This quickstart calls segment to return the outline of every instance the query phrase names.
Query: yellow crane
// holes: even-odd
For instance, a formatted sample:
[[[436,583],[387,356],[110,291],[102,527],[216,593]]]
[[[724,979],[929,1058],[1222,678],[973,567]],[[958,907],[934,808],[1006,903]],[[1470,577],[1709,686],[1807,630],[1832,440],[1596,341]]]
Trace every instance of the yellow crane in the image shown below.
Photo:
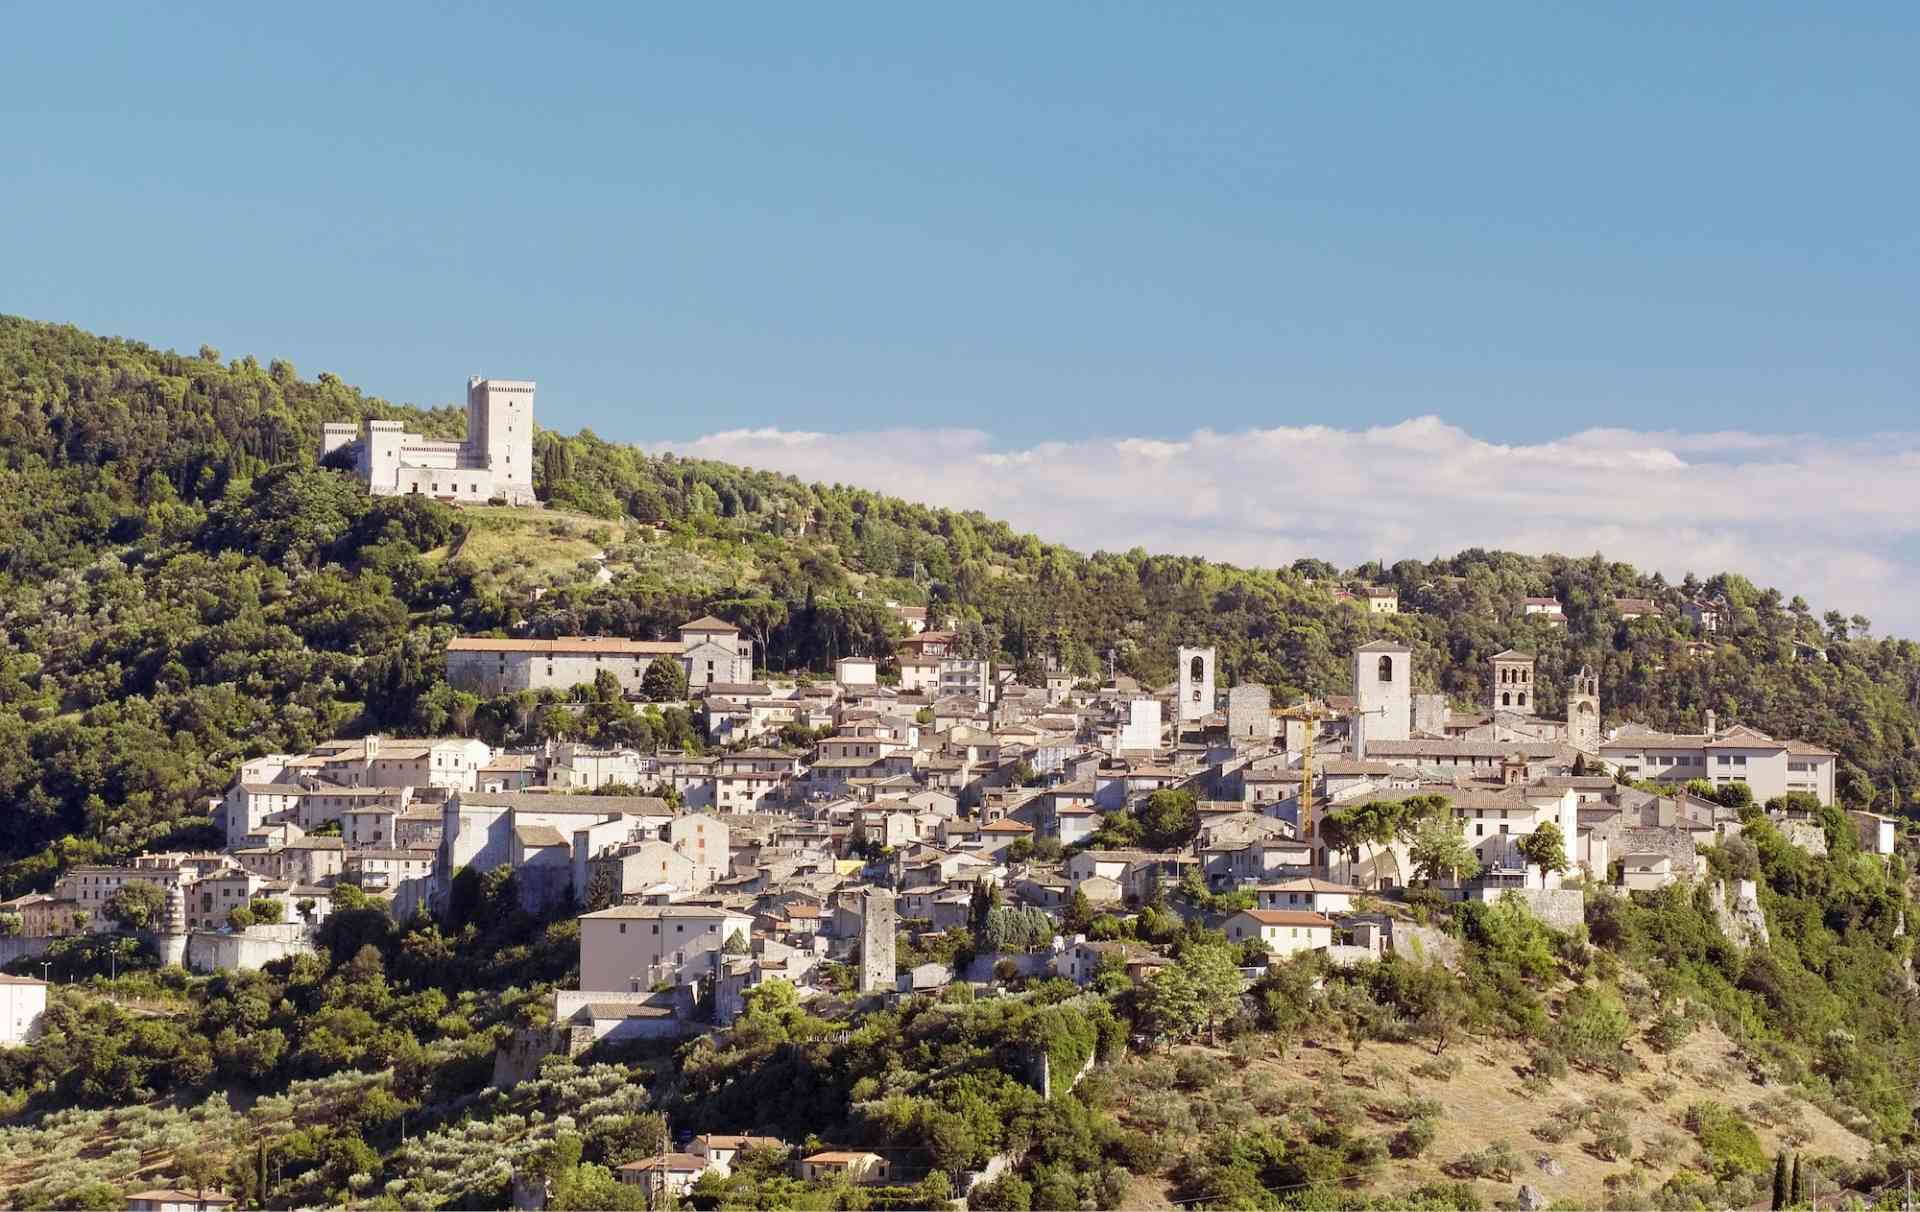
[[[1310,840],[1313,835],[1313,763],[1314,743],[1319,725],[1326,720],[1338,718],[1338,713],[1308,701],[1290,708],[1274,710],[1273,715],[1284,720],[1300,720],[1305,724],[1303,743],[1298,818],[1301,837]]]

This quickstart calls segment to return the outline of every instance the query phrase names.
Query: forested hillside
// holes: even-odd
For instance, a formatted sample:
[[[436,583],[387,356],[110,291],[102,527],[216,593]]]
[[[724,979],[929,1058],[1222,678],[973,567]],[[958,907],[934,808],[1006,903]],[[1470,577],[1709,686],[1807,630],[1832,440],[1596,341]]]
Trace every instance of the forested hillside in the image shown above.
[[[1169,677],[1178,643],[1216,643],[1227,680],[1267,682],[1280,697],[1345,691],[1350,650],[1371,638],[1394,636],[1415,646],[1420,685],[1483,702],[1485,657],[1510,645],[1538,652],[1544,713],[1554,714],[1565,674],[1586,663],[1600,671],[1608,719],[1696,727],[1703,712],[1832,746],[1843,756],[1840,787],[1848,802],[1905,812],[1919,793],[1920,652],[1911,641],[1872,638],[1864,619],[1812,614],[1800,599],[1729,573],[1675,585],[1608,560],[1471,551],[1443,560],[1337,570],[1310,558],[1263,570],[1139,552],[1078,554],[984,518],[720,464],[649,455],[592,436],[538,435],[536,491],[568,513],[607,520],[608,563],[623,574],[601,586],[586,567],[531,570],[466,540],[485,518],[421,500],[370,500],[344,475],[313,463],[321,421],[386,416],[450,438],[462,432],[459,410],[395,407],[323,375],[303,381],[289,362],[178,354],[18,318],[0,320],[0,651],[1,893],[45,883],[59,861],[192,837],[242,757],[369,729],[465,731],[518,742],[566,731],[636,744],[697,744],[684,716],[607,703],[575,715],[530,696],[482,703],[439,680],[440,649],[451,635],[526,625],[541,635],[592,631],[650,637],[705,611],[733,620],[754,637],[774,671],[823,670],[836,656],[886,650],[892,623],[883,600],[938,604],[962,618],[965,638],[1028,670],[1046,653],[1092,674],[1112,649],[1119,671],[1156,683]],[[1696,592],[1723,593],[1733,606],[1732,628],[1699,652],[1674,606]],[[1363,582],[1397,586],[1405,614],[1380,618],[1334,600],[1332,587]],[[1571,619],[1564,631],[1518,617],[1521,598],[1556,594]],[[1611,600],[1629,596],[1661,600],[1668,615],[1622,623]]]

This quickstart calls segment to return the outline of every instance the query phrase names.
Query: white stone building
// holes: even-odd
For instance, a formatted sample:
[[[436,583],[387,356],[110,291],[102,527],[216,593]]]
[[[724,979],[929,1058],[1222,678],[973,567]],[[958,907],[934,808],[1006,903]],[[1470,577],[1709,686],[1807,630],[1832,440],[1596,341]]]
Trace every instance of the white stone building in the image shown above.
[[[446,675],[450,684],[475,693],[493,695],[594,683],[599,671],[611,672],[624,692],[637,693],[653,660],[664,655],[679,662],[693,693],[717,683],[743,684],[751,682],[753,667],[752,641],[741,637],[736,627],[708,616],[681,625],[678,640],[656,641],[597,636],[569,636],[552,639],[501,639],[465,637],[450,641],[446,651]]]
[[[424,495],[451,501],[484,502],[497,499],[513,505],[534,505],[533,483],[534,381],[473,378],[468,381],[467,437],[459,442],[430,439],[405,430],[403,422],[368,420],[357,435],[351,422],[324,424],[319,455],[324,458],[337,452],[348,461],[372,495]]]
[[[621,905],[580,916],[580,980],[583,991],[645,992],[661,981],[675,981],[704,970],[706,953],[720,949],[736,933],[744,943],[751,939],[752,916],[720,907]]]
[[[37,1032],[47,1004],[47,984],[39,979],[0,974],[0,1046],[16,1046],[29,1042]]]
[[[1744,725],[1718,730],[1710,715],[1705,733],[1676,735],[1629,724],[1598,746],[1602,759],[1631,778],[1676,783],[1702,778],[1717,787],[1737,782],[1746,783],[1758,803],[1793,791],[1812,794],[1823,804],[1833,804],[1836,754],[1821,747],[1797,741],[1780,742]]]

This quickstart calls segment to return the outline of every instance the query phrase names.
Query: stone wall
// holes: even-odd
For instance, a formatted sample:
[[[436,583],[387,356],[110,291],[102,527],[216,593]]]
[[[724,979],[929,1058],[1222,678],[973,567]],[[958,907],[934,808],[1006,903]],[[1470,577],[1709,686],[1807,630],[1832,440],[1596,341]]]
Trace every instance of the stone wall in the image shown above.
[[[1584,923],[1584,893],[1579,889],[1557,889],[1549,890],[1525,889],[1502,894],[1516,896],[1535,915],[1552,928],[1564,932],[1571,931]]]
[[[243,932],[226,933],[197,931],[185,936],[184,961],[187,967],[200,971],[231,970],[255,970],[275,960],[314,952],[310,928],[303,924],[254,925]]]
[[[14,937],[0,937],[0,968],[17,960],[38,958],[47,951],[55,940],[55,936]]]

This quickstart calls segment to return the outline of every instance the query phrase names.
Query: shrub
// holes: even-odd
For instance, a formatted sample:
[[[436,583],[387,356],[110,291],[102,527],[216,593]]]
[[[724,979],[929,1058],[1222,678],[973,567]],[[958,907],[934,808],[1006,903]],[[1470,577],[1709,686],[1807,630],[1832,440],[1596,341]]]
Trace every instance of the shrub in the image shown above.
[[[1376,1102],[1373,1106],[1375,1113],[1389,1119],[1405,1122],[1420,1118],[1437,1119],[1442,1113],[1442,1105],[1437,1099],[1409,1095],[1404,1097]]]
[[[1428,1058],[1412,1068],[1411,1072],[1415,1075],[1426,1079],[1440,1081],[1449,1080],[1457,1076],[1463,1067],[1463,1063],[1457,1055],[1447,1055]]]
[[[1686,1111],[1685,1124],[1699,1142],[1715,1175],[1724,1178],[1761,1171],[1769,1166],[1768,1160],[1757,1136],[1738,1113],[1716,1102],[1693,1103]]]
[[[1470,1177],[1491,1179],[1503,1182],[1510,1181],[1521,1165],[1520,1157],[1505,1139],[1495,1141],[1485,1149],[1463,1155],[1455,1162],[1455,1168]]]
[[[1413,1191],[1408,1199],[1416,1206],[1452,1209],[1462,1212],[1480,1212],[1485,1207],[1474,1184],[1465,1182],[1445,1182],[1425,1185]]]
[[[1434,1120],[1425,1116],[1413,1118],[1394,1138],[1391,1148],[1395,1156],[1403,1158],[1416,1158],[1424,1154],[1432,1145],[1437,1134],[1437,1126]]]
[[[1669,1053],[1683,1044],[1694,1030],[1694,1020],[1683,1014],[1669,1011],[1662,1014],[1647,1028],[1646,1037],[1650,1046],[1662,1053]]]
[[[1201,1090],[1210,1089],[1224,1079],[1233,1070],[1228,1061],[1200,1052],[1191,1052],[1180,1055],[1175,1062],[1175,1083],[1179,1088],[1189,1090]]]
[[[1531,1075],[1547,1082],[1551,1082],[1565,1078],[1568,1072],[1567,1060],[1558,1050],[1547,1047],[1539,1047],[1532,1052],[1529,1066]]]

